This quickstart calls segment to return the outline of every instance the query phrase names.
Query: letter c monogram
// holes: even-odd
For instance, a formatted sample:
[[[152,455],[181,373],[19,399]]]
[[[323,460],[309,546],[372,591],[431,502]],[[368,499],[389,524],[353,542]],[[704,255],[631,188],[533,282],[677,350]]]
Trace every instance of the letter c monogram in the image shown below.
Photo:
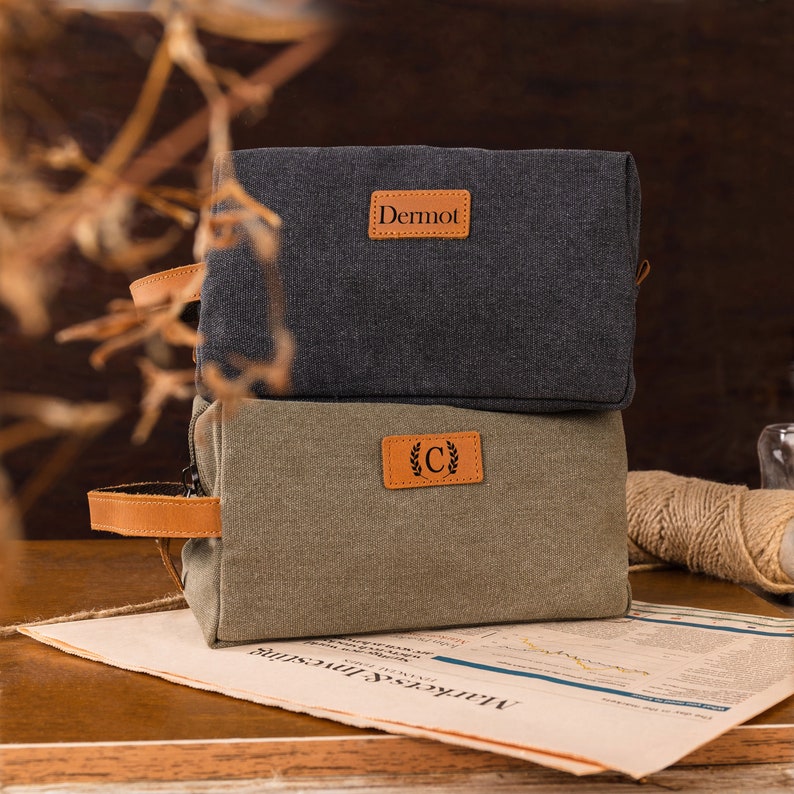
[[[444,467],[443,462],[440,468],[434,468],[431,464],[430,458],[433,451],[437,451],[441,454],[443,459],[443,451],[441,447],[434,446],[429,449],[428,450],[425,457],[425,462],[428,470],[434,473],[438,473],[443,471]]]

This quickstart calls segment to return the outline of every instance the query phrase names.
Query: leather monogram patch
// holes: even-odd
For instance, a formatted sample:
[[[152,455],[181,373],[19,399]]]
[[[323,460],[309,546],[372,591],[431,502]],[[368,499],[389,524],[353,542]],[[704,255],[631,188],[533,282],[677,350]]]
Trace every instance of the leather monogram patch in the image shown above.
[[[371,198],[369,225],[369,235],[370,239],[429,238],[464,238],[469,237],[471,197],[469,190],[405,190],[401,191],[373,191]]]
[[[482,482],[483,475],[480,434],[474,431],[442,434],[391,436],[384,438],[382,442],[383,474],[385,488],[397,489]]]

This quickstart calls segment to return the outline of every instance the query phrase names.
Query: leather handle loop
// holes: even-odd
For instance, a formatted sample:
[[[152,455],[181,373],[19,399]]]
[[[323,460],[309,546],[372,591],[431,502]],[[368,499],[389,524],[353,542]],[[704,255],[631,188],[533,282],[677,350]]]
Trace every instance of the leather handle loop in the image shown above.
[[[156,543],[163,563],[167,571],[176,585],[180,593],[184,593],[184,585],[181,577],[177,570],[170,552],[170,548],[171,538],[168,537],[164,538],[157,538]]]
[[[146,311],[165,307],[172,303],[191,303],[200,301],[201,295],[201,288],[206,270],[205,263],[197,263],[155,273],[132,282],[129,287],[135,307],[139,310]]]
[[[88,493],[91,528],[100,531],[108,531],[127,536],[162,538],[200,538],[221,537],[220,497],[184,497],[184,486],[179,483],[154,483],[130,484],[94,490]]]

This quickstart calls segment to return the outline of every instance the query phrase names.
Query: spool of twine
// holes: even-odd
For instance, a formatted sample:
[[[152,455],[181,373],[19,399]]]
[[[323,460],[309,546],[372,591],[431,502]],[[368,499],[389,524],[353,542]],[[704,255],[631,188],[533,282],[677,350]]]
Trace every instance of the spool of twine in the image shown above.
[[[666,562],[733,582],[755,585],[770,593],[785,594],[794,592],[794,490],[751,490],[744,486],[728,485],[675,475],[662,471],[634,471],[629,473],[627,483],[627,501],[629,532],[629,559],[631,564]]]

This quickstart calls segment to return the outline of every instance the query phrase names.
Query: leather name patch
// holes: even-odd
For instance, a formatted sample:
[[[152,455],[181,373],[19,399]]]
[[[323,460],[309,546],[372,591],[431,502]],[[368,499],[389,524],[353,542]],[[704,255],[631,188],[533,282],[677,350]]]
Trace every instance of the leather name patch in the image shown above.
[[[483,475],[480,434],[474,431],[440,434],[393,436],[385,437],[382,442],[383,474],[386,489],[398,489],[482,482]]]
[[[370,239],[431,238],[464,238],[469,237],[471,197],[469,190],[406,190],[402,191],[373,191],[371,198],[369,221],[369,235]]]

